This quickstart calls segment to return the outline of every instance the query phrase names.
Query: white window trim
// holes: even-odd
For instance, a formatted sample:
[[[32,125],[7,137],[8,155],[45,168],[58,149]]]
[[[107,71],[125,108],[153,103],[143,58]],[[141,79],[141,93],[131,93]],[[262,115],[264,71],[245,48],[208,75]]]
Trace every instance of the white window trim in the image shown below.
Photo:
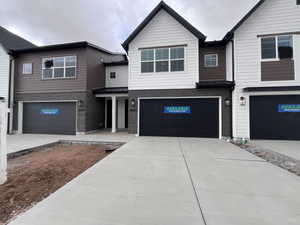
[[[295,53],[294,48],[295,50],[294,38],[295,38],[293,34],[286,34],[284,35],[277,35],[264,37],[260,37],[260,56],[261,62],[267,62],[280,61],[278,47],[278,38],[281,37],[292,36],[293,43],[293,47],[294,55]],[[276,51],[276,58],[263,59],[262,56],[262,39],[266,39],[264,38],[275,38],[275,42],[276,46],[275,45]],[[290,59],[293,60],[293,58]]]
[[[32,75],[33,73],[33,63],[28,63],[24,62],[22,66],[22,74],[25,75]],[[24,66],[28,64],[32,65],[31,66],[31,72],[27,73],[24,69]]]
[[[168,47],[156,48],[152,48],[140,50],[140,74],[144,75],[155,74],[160,74],[179,73],[184,73],[186,69],[186,47],[184,46],[179,46],[175,47]],[[171,59],[171,49],[175,49],[173,48],[183,48],[184,50],[184,56],[183,58]],[[183,60],[184,62],[184,70],[180,71],[171,71],[171,62],[174,61],[181,61]],[[156,50],[160,50],[163,49],[168,49],[169,51],[169,58],[167,59],[162,59],[156,60]],[[153,60],[142,60],[141,57],[141,52],[144,50],[153,50],[154,52],[154,56]],[[164,71],[156,72],[156,62],[165,62],[163,61],[168,61],[168,71]],[[154,66],[153,65],[154,71],[152,72],[142,72],[142,66],[141,66],[143,62],[153,62]]]
[[[219,66],[218,61],[218,54],[205,54],[204,57],[204,67],[218,67]],[[207,65],[206,60],[206,58],[209,56],[216,56],[216,65]]]
[[[46,57],[42,59],[42,80],[51,80],[68,79],[73,79],[77,77],[77,56],[75,55],[67,55],[69,56],[64,56],[50,57]],[[48,60],[53,60],[57,58],[63,58],[64,60],[64,66],[62,67],[54,67],[56,66],[50,67],[53,69],[52,72],[52,77],[50,78],[44,78],[44,69],[48,69],[44,67],[44,62]],[[56,69],[56,68],[60,68],[64,69],[64,76],[62,77],[54,77],[54,69]],[[75,66],[66,66],[66,58],[69,57],[75,57]],[[70,77],[66,77],[66,69],[69,68],[75,68],[75,72],[74,76]]]

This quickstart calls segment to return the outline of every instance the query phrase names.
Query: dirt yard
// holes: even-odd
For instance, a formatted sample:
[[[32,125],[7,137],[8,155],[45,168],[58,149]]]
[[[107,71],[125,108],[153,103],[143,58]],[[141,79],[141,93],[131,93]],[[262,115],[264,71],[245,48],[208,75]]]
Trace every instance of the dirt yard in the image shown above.
[[[4,185],[0,186],[0,225],[5,224],[11,219],[20,213],[26,210],[35,204],[48,196],[90,167],[108,155],[105,151],[113,147],[112,146],[102,145],[59,145],[59,146],[32,153],[12,159],[8,160],[8,182]]]

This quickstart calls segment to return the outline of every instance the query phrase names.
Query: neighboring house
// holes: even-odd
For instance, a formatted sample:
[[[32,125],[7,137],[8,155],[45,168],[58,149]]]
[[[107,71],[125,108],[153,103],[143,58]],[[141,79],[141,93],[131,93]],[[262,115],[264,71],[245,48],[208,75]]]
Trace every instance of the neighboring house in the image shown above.
[[[14,59],[11,55],[11,51],[14,50],[32,47],[35,47],[35,45],[24,39],[10,32],[4,28],[0,26],[0,101],[4,101],[10,110],[10,116],[9,114],[10,121],[9,132],[12,128],[12,116],[13,112],[12,108],[13,102],[13,75],[12,77],[14,66]]]
[[[126,62],[127,59],[125,55],[111,52],[87,42],[70,43],[18,50],[12,52],[15,57],[15,105],[14,128],[19,133],[63,134],[77,134],[91,132],[105,127],[105,101],[105,96],[94,96],[95,89],[100,90],[105,89],[105,76],[106,70],[109,70],[110,66],[105,67],[105,63],[120,62]],[[114,86],[112,82],[109,86]]]
[[[129,104],[129,132],[144,136],[172,136],[195,137],[209,137],[213,138],[232,137],[232,121],[231,98],[234,85],[232,73],[232,43],[223,41],[205,42],[206,37],[199,31],[162,1],[133,32],[123,44],[124,49],[128,52],[129,62],[128,86]]]
[[[265,139],[300,139],[300,134],[299,130],[300,124],[300,1],[296,0],[263,0],[258,3],[246,16],[226,37],[233,36],[234,43],[235,67],[235,79],[236,85],[233,95],[233,137],[238,138]]]

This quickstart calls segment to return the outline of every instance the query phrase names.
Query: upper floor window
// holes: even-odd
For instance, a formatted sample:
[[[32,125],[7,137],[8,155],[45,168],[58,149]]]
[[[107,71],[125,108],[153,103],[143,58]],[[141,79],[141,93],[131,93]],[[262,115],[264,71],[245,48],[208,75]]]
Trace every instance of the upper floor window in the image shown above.
[[[293,36],[291,35],[286,35],[282,36],[261,38],[261,52],[262,60],[273,60],[289,58],[293,58]]]
[[[141,71],[142,73],[167,72],[173,72],[184,71],[184,63],[185,59],[184,52],[184,47],[172,47],[168,48],[148,49],[141,51]]]
[[[207,67],[217,67],[218,65],[218,55],[216,54],[208,54],[204,56],[204,66]]]
[[[43,59],[42,71],[42,75],[43,79],[55,79],[68,78],[72,78],[76,76],[76,60],[77,62],[76,56],[68,56],[64,57],[60,57],[48,58]]]
[[[296,4],[299,5],[300,5],[300,0],[296,0]]]
[[[31,74],[32,74],[33,70],[32,72],[32,63],[25,63],[23,64],[22,73],[26,75]]]
[[[110,79],[115,79],[116,77],[116,72],[110,72]]]

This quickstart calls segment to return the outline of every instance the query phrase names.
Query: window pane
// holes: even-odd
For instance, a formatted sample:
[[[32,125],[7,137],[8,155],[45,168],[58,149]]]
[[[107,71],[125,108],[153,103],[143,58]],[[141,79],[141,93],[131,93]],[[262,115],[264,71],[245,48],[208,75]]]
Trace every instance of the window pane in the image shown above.
[[[205,55],[205,66],[217,66],[217,55]]]
[[[64,67],[64,58],[55,58],[53,59],[54,61],[54,67]]]
[[[66,68],[66,77],[75,77],[75,71],[76,73],[75,69],[76,71],[75,67],[69,67],[71,68]]]
[[[156,60],[168,60],[169,58],[169,49],[156,49]]]
[[[54,68],[54,78],[59,78],[64,77],[64,68]]]
[[[272,59],[276,58],[276,41],[274,37],[270,38],[264,38],[261,40],[262,54],[262,59]]]
[[[24,64],[23,65],[23,74],[32,74],[32,63],[26,63]]]
[[[52,73],[53,69],[43,69],[43,78],[47,79],[52,78]]]
[[[142,50],[141,53],[141,60],[144,61],[149,61],[154,60],[154,51],[153,49],[151,50]]]
[[[184,60],[174,60],[176,61],[171,61],[171,70],[172,72],[179,71],[184,71]]]
[[[66,66],[76,66],[76,57],[74,56],[68,56],[70,57],[66,57]]]
[[[291,36],[279,36],[278,39],[278,48],[279,58],[282,59],[293,58],[293,37]]]
[[[168,72],[169,70],[169,62],[167,61],[159,61],[157,62],[156,63],[156,72]]]
[[[154,62],[142,62],[141,65],[141,72],[143,73],[147,73],[154,72]]]
[[[184,57],[184,48],[171,48],[171,59],[183,59]]]
[[[291,36],[279,36],[278,39],[278,46],[281,47],[292,47],[293,45],[293,37]]]
[[[110,75],[110,79],[115,79],[116,77],[116,72],[111,72]]]

